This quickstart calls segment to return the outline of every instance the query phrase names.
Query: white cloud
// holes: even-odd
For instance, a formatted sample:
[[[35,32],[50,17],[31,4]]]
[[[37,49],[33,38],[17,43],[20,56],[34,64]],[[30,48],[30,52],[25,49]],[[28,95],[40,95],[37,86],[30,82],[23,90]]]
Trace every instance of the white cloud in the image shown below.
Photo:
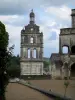
[[[27,17],[29,16],[24,15],[26,16],[22,15],[0,15],[0,19],[3,23],[7,25],[8,24],[15,26],[22,26],[23,24],[23,27],[25,23],[26,25],[28,18]]]
[[[43,25],[42,26],[41,24],[40,29],[43,33],[43,40],[45,41],[51,36],[50,31],[50,29]]]
[[[61,6],[57,7],[55,6],[51,6],[47,8],[46,8],[45,12],[49,13],[47,14],[52,14],[59,18],[63,19],[64,20],[70,20],[71,9],[68,7],[64,5],[63,6],[59,7]]]
[[[22,27],[19,27],[15,26],[17,27],[10,25],[6,25],[6,29],[10,36],[10,39],[14,39],[15,40],[20,38],[20,34]]]
[[[59,26],[57,27],[53,27],[58,25],[57,24],[56,22],[50,22],[50,26],[46,21],[46,25],[45,23],[41,25],[40,24],[41,30],[42,32],[43,30],[43,38],[44,46],[44,50],[46,48],[50,50],[51,49],[53,48],[56,52],[57,51],[59,50],[59,36],[60,30]],[[53,32],[56,33],[56,40],[51,40],[49,39],[52,35]],[[48,26],[49,26],[49,27],[48,28]]]
[[[30,0],[32,1],[28,0],[0,0],[0,14],[4,14],[2,15],[8,14],[12,14],[10,15],[16,14],[16,13],[20,15],[20,14],[24,14],[26,11],[26,14],[29,10],[29,9],[33,8],[34,9],[44,8],[52,6],[57,6],[55,7],[61,6],[65,4],[66,5],[71,5],[73,8],[75,5],[75,0]],[[64,10],[63,8],[62,11]]]
[[[12,19],[17,19],[18,16],[16,15],[11,15],[13,16],[9,15],[0,15],[0,20],[4,22],[5,21],[12,21]]]
[[[22,29],[22,27],[19,27],[15,26],[17,27],[10,25],[6,25],[6,29],[9,34],[9,47],[13,45],[14,44],[15,45],[14,52],[15,56],[16,55],[20,53],[20,38],[21,34],[20,36],[21,33],[20,33]]]
[[[46,8],[45,12],[46,16],[44,16],[43,20],[42,18],[43,24],[41,26],[44,33],[44,48],[48,48],[49,49],[54,48],[56,52],[57,50],[59,53],[59,40],[60,28],[64,28],[68,27],[68,23],[66,22],[70,21],[70,19],[71,9],[69,7],[65,6],[58,7],[54,6],[56,7],[53,6],[51,7]],[[49,36],[50,38],[52,36],[52,32],[56,33],[56,40],[49,40]],[[65,24],[63,23],[65,22],[61,23],[64,19],[67,24]],[[52,18],[53,14],[55,17],[54,16],[55,19]]]
[[[65,6],[61,6],[61,7],[56,6],[54,7],[55,6],[52,6],[48,7],[45,9],[44,16],[43,16],[41,11],[41,16],[40,13],[39,11],[38,15],[39,16],[41,17],[39,18],[38,16],[37,19],[35,19],[39,21],[37,22],[40,24],[38,24],[40,27],[40,31],[44,32],[43,33],[44,38],[43,36],[44,47],[46,50],[46,47],[49,51],[51,48],[54,49],[56,51],[60,50],[59,49],[59,38],[60,28],[68,27],[66,26],[68,25],[63,23],[65,22],[61,23],[60,19],[61,20],[63,21],[64,19],[66,23],[67,20],[67,23],[70,19],[70,15],[71,11],[69,7]],[[0,20],[5,23],[7,32],[9,33],[9,39],[10,45],[15,44],[14,54],[18,54],[20,51],[20,32],[24,25],[25,23],[25,25],[28,24],[29,20],[28,19],[28,15],[16,15],[10,16],[12,15],[5,16],[7,15],[3,16],[4,15],[0,16]],[[52,32],[54,32],[56,35],[56,40],[48,39],[52,36]],[[54,14],[55,18],[54,20],[53,16]],[[36,15],[37,16],[37,12]]]

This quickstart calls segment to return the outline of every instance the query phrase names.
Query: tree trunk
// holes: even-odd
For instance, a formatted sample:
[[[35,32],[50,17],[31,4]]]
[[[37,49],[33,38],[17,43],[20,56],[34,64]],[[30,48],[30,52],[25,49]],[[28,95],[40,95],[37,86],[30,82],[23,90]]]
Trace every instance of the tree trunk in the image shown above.
[[[5,100],[5,90],[4,79],[4,75],[2,73],[0,76],[0,100]]]

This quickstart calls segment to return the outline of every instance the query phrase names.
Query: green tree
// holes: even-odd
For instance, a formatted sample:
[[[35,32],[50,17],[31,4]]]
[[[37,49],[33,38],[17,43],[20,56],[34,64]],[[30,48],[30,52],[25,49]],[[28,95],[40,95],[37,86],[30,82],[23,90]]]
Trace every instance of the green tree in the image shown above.
[[[49,67],[50,63],[49,61],[44,61],[44,68],[47,73],[49,71]]]
[[[11,56],[9,65],[8,66],[7,70],[10,78],[19,77],[20,77],[20,59],[19,54],[16,58],[16,56]]]
[[[7,32],[6,31],[5,26],[0,20],[0,100],[5,100],[5,91],[8,81],[8,77],[6,67],[7,69],[7,66],[8,54],[7,50],[9,37]]]

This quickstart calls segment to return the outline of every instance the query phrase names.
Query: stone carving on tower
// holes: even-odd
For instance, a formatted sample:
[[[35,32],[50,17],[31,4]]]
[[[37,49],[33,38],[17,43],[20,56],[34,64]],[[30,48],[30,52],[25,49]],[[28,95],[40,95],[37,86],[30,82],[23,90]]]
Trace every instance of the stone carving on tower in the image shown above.
[[[40,34],[39,25],[38,27],[35,23],[35,15],[33,11],[34,10],[32,10],[29,16],[30,17],[30,21],[28,25],[24,27],[25,28],[21,30],[21,54],[20,52],[21,58],[20,62],[21,72],[21,76],[28,75],[43,75],[43,35],[42,31]]]

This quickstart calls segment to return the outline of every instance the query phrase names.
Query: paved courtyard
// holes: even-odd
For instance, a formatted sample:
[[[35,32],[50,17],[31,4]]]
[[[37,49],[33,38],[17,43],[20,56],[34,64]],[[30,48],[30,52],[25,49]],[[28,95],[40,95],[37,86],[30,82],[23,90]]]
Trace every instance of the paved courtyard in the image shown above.
[[[15,83],[9,83],[6,91],[7,91],[6,94],[6,100],[53,100],[43,94],[39,92],[38,92],[35,90],[29,88],[25,86]]]
[[[37,86],[46,90],[50,90],[50,89],[55,92],[60,94],[64,95],[64,90],[65,92],[64,87],[64,80],[30,80],[31,83]],[[75,80],[69,80],[70,84],[67,90],[67,96],[71,97],[75,100]]]

